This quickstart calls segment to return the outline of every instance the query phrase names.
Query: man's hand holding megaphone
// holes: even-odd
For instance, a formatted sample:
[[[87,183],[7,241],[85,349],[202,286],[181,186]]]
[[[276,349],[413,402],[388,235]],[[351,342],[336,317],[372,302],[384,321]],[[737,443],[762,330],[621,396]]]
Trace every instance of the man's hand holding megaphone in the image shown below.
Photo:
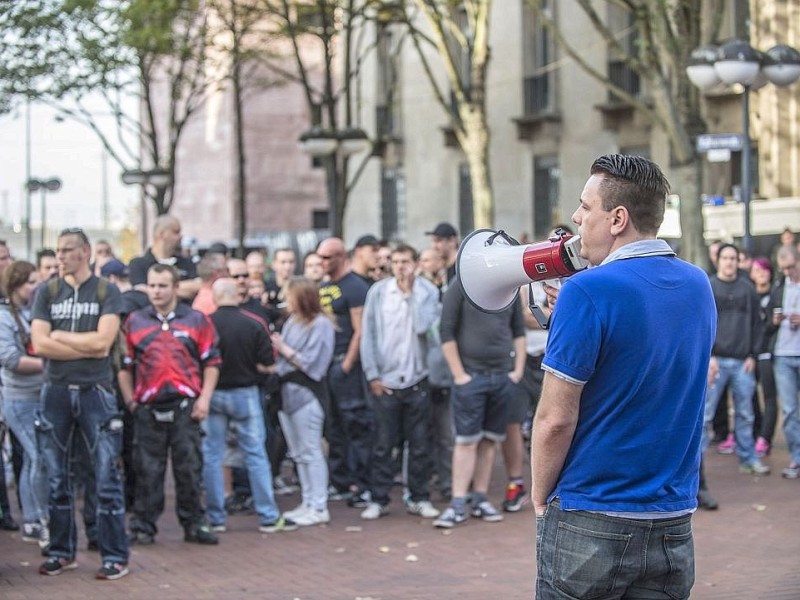
[[[543,283],[550,307],[555,303],[559,289],[551,283],[563,277],[567,277],[587,267],[589,263],[580,256],[580,236],[571,235],[562,229],[557,229],[548,240],[527,245],[521,245],[501,230],[497,232],[487,229],[475,231],[465,238],[460,247],[457,260],[457,271],[466,296],[473,305],[485,312],[499,312],[506,309],[515,299],[521,286],[539,281]],[[530,302],[530,309],[542,329],[548,329],[549,312]]]

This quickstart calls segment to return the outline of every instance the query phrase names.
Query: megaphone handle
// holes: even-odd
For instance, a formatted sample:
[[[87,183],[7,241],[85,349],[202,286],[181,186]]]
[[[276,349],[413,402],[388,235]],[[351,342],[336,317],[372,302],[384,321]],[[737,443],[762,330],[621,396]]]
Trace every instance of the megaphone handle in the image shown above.
[[[532,283],[528,283],[528,296],[529,300],[528,307],[534,317],[542,330],[549,330],[549,318],[536,303],[534,297]]]

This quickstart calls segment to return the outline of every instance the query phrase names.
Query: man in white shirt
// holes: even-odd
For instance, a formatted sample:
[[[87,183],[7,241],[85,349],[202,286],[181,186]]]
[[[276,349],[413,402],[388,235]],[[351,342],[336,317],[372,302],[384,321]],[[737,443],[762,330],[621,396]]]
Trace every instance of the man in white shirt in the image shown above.
[[[373,520],[388,514],[389,495],[396,470],[393,450],[405,440],[408,444],[408,487],[410,496],[406,504],[407,513],[433,519],[440,514],[430,503],[428,482],[430,471],[428,428],[430,419],[430,400],[427,379],[427,332],[436,322],[439,290],[425,278],[415,277],[417,253],[411,246],[401,245],[391,252],[392,277],[373,284],[367,296],[363,316],[360,352],[364,371],[372,396],[376,431],[371,462],[370,490],[371,501],[361,514],[362,519]]]

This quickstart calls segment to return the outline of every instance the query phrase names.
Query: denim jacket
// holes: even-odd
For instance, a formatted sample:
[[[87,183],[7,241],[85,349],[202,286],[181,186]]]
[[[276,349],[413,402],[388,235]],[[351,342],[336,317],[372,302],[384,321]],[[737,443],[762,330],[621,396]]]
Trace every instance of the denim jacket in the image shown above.
[[[364,308],[360,345],[361,364],[367,381],[381,378],[383,359],[381,352],[384,323],[380,317],[380,308],[387,285],[395,279],[391,278],[377,282],[370,288]],[[421,277],[415,277],[412,289],[412,308],[413,330],[416,334],[418,346],[416,371],[427,375],[427,349],[428,345],[427,334],[439,316],[439,291],[433,284]]]

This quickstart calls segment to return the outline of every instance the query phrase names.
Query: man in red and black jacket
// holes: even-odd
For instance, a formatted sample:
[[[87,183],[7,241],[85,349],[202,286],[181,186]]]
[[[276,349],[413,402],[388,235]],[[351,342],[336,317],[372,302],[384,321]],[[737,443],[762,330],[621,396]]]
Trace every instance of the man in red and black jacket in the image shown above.
[[[126,355],[118,379],[126,406],[134,413],[135,437],[136,493],[130,524],[131,542],[143,545],[152,544],[157,531],[156,522],[164,508],[164,479],[168,454],[171,453],[176,490],[176,513],[185,533],[184,541],[202,544],[215,544],[219,542],[208,526],[202,499],[202,463],[200,422],[208,416],[211,397],[217,383],[221,361],[215,328],[209,318],[178,300],[178,274],[172,266],[156,264],[149,268],[147,275],[147,292],[151,305],[132,313],[125,323]]]

